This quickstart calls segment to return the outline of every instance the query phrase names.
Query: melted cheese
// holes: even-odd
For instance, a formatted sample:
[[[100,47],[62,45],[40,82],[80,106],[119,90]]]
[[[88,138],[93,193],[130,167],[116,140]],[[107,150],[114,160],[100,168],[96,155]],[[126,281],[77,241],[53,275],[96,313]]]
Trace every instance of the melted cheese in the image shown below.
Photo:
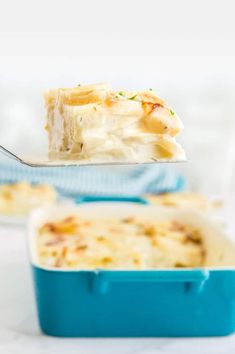
[[[151,162],[157,160],[185,160],[185,155],[183,149],[175,140],[175,136],[184,128],[178,117],[166,103],[151,91],[135,92],[113,92],[107,84],[99,84],[69,89],[59,89],[48,91],[45,95],[45,100],[47,112],[47,128],[49,136],[49,156],[53,159],[89,160],[95,162]]]
[[[202,265],[204,260],[204,253],[202,240],[199,230],[172,220],[161,222],[151,221],[132,217],[125,219],[109,219],[105,218],[101,220],[83,219],[76,215],[72,215],[64,219],[46,223],[39,228],[37,235],[37,251],[39,264],[46,267],[72,269],[94,269],[98,268],[111,269],[148,269],[180,267],[198,267]]]

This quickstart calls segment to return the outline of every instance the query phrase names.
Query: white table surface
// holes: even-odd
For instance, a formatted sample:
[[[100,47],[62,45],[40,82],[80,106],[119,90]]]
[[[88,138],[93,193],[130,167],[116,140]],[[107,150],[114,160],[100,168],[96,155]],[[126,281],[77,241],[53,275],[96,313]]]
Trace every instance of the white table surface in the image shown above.
[[[106,354],[151,354],[162,353],[166,354],[170,353],[191,354],[195,353],[206,354],[229,354],[235,353],[235,335],[226,337],[218,338],[180,339],[181,338],[139,339],[60,339],[42,335],[38,326],[29,265],[27,258],[27,251],[25,233],[24,229],[4,227],[0,225],[0,277],[1,281],[0,294],[0,354],[50,354],[54,353],[58,354],[67,353],[94,354],[99,353]]]

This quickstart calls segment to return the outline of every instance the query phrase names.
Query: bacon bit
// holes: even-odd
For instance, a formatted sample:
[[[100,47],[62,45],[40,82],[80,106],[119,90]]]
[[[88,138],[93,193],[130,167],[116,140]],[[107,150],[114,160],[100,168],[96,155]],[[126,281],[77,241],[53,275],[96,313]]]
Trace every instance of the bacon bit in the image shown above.
[[[143,111],[144,109],[145,115],[146,115],[150,114],[152,111],[153,104],[152,103],[148,103],[144,102],[142,104]]]
[[[169,200],[164,200],[163,203],[164,206],[177,206],[177,203],[174,201],[169,201],[171,200],[167,201]]]
[[[52,223],[48,223],[41,227],[40,232],[47,231],[58,234],[57,235],[57,236],[60,234],[70,234],[76,232],[79,225],[75,217],[73,216],[69,217],[68,217],[60,221]]]
[[[61,255],[64,259],[65,258],[68,250],[66,247],[63,247]]]
[[[128,217],[130,218],[126,218],[122,219],[122,222],[125,223],[130,223],[134,221],[134,218],[132,217]]]
[[[117,103],[119,99],[113,94],[111,94],[106,98],[105,103],[108,107],[111,107]]]
[[[89,247],[86,245],[79,245],[81,246],[77,246],[75,250],[77,251],[81,251],[86,249]]]
[[[75,216],[70,216],[66,218],[61,222],[70,223],[77,221],[76,220]]]
[[[145,115],[150,115],[154,110],[159,109],[164,107],[163,105],[159,103],[143,102],[142,104],[143,110],[144,108]]]
[[[174,267],[179,268],[184,268],[187,266],[179,262],[177,263],[175,263]]]
[[[7,191],[3,191],[3,195],[4,199],[8,200],[12,200],[13,198],[12,194],[10,193],[12,192],[5,190]]]
[[[140,260],[138,258],[134,258],[133,261],[134,264],[139,265],[140,264]]]
[[[152,246],[157,247],[158,245],[157,239],[155,239],[157,238],[153,239],[151,243],[152,243]]]
[[[145,228],[145,235],[149,237],[153,237],[155,235],[156,231],[154,226],[152,225],[148,226]]]
[[[185,226],[176,221],[172,221],[170,229],[172,231],[185,231]]]
[[[48,224],[43,225],[41,229],[42,232],[45,231],[55,232],[56,230],[55,225],[51,223],[46,223]]]
[[[207,251],[203,248],[201,252],[202,259],[205,260],[207,253]]]
[[[104,241],[105,239],[106,238],[102,236],[98,236],[97,239],[97,241]]]
[[[111,262],[112,262],[112,258],[110,257],[105,257],[101,259],[101,261],[103,264],[107,264]]]
[[[138,95],[143,103],[145,103],[158,104],[163,106],[165,104],[164,100],[158,97],[154,92],[150,91],[145,91],[147,92],[138,93]]]
[[[45,245],[47,246],[51,246],[56,245],[64,241],[64,238],[62,237],[58,237],[54,239],[47,242],[46,243]]]
[[[202,242],[201,236],[199,232],[195,231],[196,232],[188,232],[185,236],[185,241],[187,242],[191,242],[195,244],[201,244]]]
[[[115,233],[120,231],[118,227],[113,227],[109,229],[110,232],[114,232]]]
[[[79,225],[82,226],[90,226],[92,223],[89,221],[84,221],[83,224]]]
[[[59,257],[56,261],[54,266],[58,268],[62,266],[62,259],[60,258]]]
[[[214,201],[212,202],[212,206],[215,208],[221,208],[223,205],[224,204],[223,201],[219,200]]]
[[[163,108],[163,105],[159,103],[157,103],[153,104],[153,106],[152,111],[158,108]]]

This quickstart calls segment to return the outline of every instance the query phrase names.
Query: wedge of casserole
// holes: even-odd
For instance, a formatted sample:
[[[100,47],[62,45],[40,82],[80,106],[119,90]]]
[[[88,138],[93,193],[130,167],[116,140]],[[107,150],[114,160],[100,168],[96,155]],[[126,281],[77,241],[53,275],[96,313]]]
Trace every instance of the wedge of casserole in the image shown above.
[[[157,161],[185,160],[185,155],[183,149],[175,140],[175,136],[183,129],[183,125],[175,112],[160,98],[151,90],[138,92],[114,91],[106,84],[97,84],[65,89],[61,88],[48,91],[45,95],[45,102],[47,113],[47,128],[49,136],[49,158],[54,159],[60,159],[81,161],[81,163],[91,162],[96,163],[114,162],[147,163]]]

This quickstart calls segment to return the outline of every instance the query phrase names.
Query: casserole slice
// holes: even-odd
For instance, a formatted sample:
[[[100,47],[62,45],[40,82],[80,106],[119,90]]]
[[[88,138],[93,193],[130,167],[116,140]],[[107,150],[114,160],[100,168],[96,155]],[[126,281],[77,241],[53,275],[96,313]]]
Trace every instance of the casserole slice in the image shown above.
[[[182,131],[183,125],[175,112],[160,98],[151,90],[137,92],[119,91],[114,91],[105,83],[65,89],[61,88],[48,91],[45,95],[45,104],[47,112],[47,128],[49,139],[49,157],[54,160],[59,159],[98,163],[148,163],[158,161],[177,161],[185,160],[185,154],[182,148],[175,140],[175,136]]]

